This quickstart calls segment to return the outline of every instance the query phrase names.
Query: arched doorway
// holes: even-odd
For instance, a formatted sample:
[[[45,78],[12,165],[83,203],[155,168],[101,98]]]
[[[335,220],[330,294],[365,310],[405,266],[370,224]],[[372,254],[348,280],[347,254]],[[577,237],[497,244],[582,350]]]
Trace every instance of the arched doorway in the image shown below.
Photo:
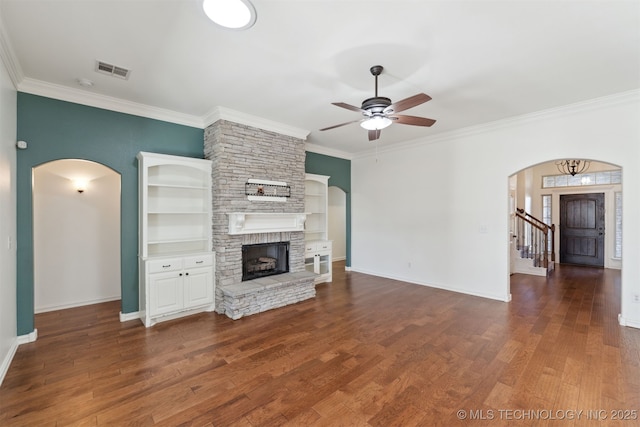
[[[622,207],[623,190],[622,169],[617,165],[600,161],[591,161],[588,170],[574,176],[561,173],[556,166],[556,159],[526,168],[509,177],[510,217],[510,233],[511,249],[510,254],[511,273],[536,274],[518,269],[519,258],[518,244],[513,241],[521,231],[516,224],[516,208],[524,209],[526,214],[547,224],[555,224],[555,238],[549,252],[555,255],[554,263],[590,266],[589,262],[579,263],[580,257],[561,257],[561,251],[574,253],[596,251],[603,261],[600,267],[617,270],[622,270],[622,228],[623,224]],[[566,208],[566,200],[579,200],[592,198],[595,194],[603,200],[602,223],[584,226],[593,228],[596,236],[602,238],[602,247],[584,247],[579,239],[575,239],[577,243],[566,244],[574,226],[567,222],[567,213],[562,210]],[[581,215],[586,213],[577,211],[569,214],[571,222],[582,221]],[[526,243],[528,236],[521,238]],[[540,275],[546,275],[543,268]],[[567,250],[566,246],[576,245]],[[624,293],[619,297],[624,299]]]
[[[120,239],[120,174],[105,166],[95,162],[77,159],[63,159],[49,162],[33,168],[34,313],[36,313],[121,299]]]
[[[588,170],[573,177],[561,174],[558,170],[554,160],[529,167],[522,170],[510,177],[510,196],[514,201],[512,205],[510,215],[514,216],[513,207],[524,209],[528,213],[549,224],[554,224],[559,228],[560,224],[560,203],[562,196],[600,193],[604,195],[605,210],[605,220],[604,268],[621,269],[622,250],[621,232],[622,222],[622,193],[621,168],[616,165],[604,162],[592,161]],[[556,233],[554,252],[559,255],[562,229],[558,229]]]

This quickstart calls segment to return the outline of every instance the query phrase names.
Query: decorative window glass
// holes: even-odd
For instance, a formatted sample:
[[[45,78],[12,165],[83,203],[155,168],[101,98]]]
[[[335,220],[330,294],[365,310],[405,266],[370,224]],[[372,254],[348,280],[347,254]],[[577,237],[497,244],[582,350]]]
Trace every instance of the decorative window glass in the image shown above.
[[[552,195],[542,195],[542,221],[549,226],[552,225]],[[552,251],[551,231],[549,231],[548,242],[548,251]]]
[[[615,226],[614,249],[614,258],[622,258],[622,192],[615,192]]]
[[[565,175],[550,175],[542,177],[542,188],[551,188],[573,186],[584,186],[599,185],[620,184],[622,181],[622,174],[621,170],[615,170],[613,171],[603,171],[580,174],[576,174],[575,176]]]

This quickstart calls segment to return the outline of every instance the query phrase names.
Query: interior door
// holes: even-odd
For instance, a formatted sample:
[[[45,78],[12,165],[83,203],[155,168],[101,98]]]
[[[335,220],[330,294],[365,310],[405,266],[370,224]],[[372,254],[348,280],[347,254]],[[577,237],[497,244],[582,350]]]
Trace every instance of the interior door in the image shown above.
[[[604,267],[604,193],[560,195],[560,263],[584,265],[600,267]]]

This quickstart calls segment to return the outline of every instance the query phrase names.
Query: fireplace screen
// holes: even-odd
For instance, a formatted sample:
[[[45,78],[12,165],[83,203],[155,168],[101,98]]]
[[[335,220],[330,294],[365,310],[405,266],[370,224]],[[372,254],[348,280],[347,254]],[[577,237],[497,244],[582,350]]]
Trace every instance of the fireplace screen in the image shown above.
[[[262,277],[289,272],[289,242],[277,242],[275,243],[269,243],[246,245],[242,245],[242,264],[243,268],[242,281],[250,280]]]

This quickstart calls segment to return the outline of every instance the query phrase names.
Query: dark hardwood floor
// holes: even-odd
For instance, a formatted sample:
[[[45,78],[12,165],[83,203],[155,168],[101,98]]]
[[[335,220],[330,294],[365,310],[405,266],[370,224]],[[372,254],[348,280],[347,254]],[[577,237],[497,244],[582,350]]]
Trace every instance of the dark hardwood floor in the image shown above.
[[[316,299],[234,321],[212,312],[144,328],[139,321],[118,322],[119,301],[36,315],[38,341],[20,346],[0,390],[0,426],[181,426],[409,426],[502,425],[519,426],[574,425],[639,426],[640,401],[640,330],[618,326],[620,274],[614,270],[559,266],[550,279],[523,275],[512,275],[513,302],[504,303],[356,273],[344,273],[344,264],[336,263],[334,283],[318,285]]]

